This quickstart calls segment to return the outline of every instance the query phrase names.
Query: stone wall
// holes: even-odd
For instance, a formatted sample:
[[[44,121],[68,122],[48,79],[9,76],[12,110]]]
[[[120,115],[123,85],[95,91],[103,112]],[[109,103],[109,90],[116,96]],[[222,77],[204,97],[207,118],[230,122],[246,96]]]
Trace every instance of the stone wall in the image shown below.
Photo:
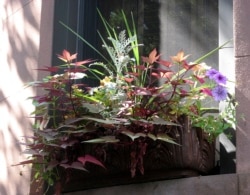
[[[237,128],[236,135],[237,147],[237,151],[236,155],[237,163],[236,170],[237,168],[237,173],[250,173],[250,154],[249,156],[250,148],[250,111],[249,107],[250,95],[250,81],[249,77],[250,63],[249,65],[250,57],[250,31],[249,20],[250,14],[249,10],[250,6],[250,1],[246,0],[241,0],[237,1],[234,1],[234,32],[235,54],[235,61],[236,65],[235,69],[236,75],[236,98],[240,105],[237,108]]]

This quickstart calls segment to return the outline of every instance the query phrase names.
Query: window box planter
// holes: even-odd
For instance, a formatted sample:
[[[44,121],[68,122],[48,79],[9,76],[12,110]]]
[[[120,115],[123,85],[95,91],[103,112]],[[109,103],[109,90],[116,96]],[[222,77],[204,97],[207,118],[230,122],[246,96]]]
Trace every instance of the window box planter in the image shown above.
[[[145,182],[167,179],[172,179],[202,175],[206,175],[211,173],[215,166],[215,146],[214,141],[209,140],[208,135],[198,128],[191,128],[189,120],[185,117],[184,117],[179,120],[184,125],[181,127],[173,127],[169,128],[169,136],[173,137],[176,142],[181,145],[172,144],[161,141],[156,141],[148,140],[147,145],[147,153],[143,156],[144,170],[144,174],[143,175],[138,171],[132,179],[130,171],[131,162],[130,158],[132,146],[119,146],[111,144],[104,145],[102,144],[90,144],[84,146],[84,150],[97,155],[99,150],[100,158],[103,158],[103,148],[105,148],[105,160],[101,160],[107,169],[91,164],[87,165],[88,172],[71,169],[61,169],[60,175],[62,176],[59,185],[63,192],[69,192],[94,188],[134,183]]]

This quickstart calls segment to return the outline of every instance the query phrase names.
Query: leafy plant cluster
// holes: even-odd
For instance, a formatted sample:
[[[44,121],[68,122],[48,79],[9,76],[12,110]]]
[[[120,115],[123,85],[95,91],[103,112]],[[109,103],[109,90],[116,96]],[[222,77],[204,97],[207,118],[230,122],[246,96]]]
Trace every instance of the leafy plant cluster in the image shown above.
[[[216,70],[202,63],[204,57],[192,62],[187,61],[188,56],[183,51],[179,51],[176,56],[172,56],[169,61],[162,59],[155,49],[146,57],[140,57],[137,40],[136,32],[129,29],[125,19],[127,29],[118,33],[102,18],[109,36],[107,40],[100,35],[103,42],[103,46],[109,56],[102,62],[89,60],[77,61],[77,54],[71,54],[66,49],[57,57],[63,61],[62,65],[42,68],[38,70],[52,73],[41,81],[33,81],[30,85],[43,89],[45,94],[31,97],[36,108],[33,114],[37,120],[33,127],[34,131],[34,136],[26,138],[30,141],[24,144],[28,147],[25,152],[32,155],[29,160],[20,163],[21,165],[33,163],[36,169],[35,179],[41,178],[45,180],[51,185],[60,177],[56,170],[60,167],[67,169],[72,168],[87,171],[87,165],[92,163],[105,169],[105,158],[99,159],[98,155],[88,154],[83,148],[88,144],[108,144],[116,146],[127,145],[133,148],[129,157],[131,176],[134,177],[137,170],[144,174],[143,157],[146,152],[148,140],[157,140],[173,144],[178,144],[168,135],[168,131],[174,126],[178,127],[182,125],[178,119],[183,116],[187,116],[190,120],[190,125],[199,127],[213,139],[227,128],[231,126],[234,119],[233,109],[226,110],[227,112],[219,114],[209,113],[212,109],[205,106],[212,101],[227,101],[229,105],[233,105],[232,98],[229,98],[226,85],[227,81],[226,77]],[[95,87],[89,87],[83,80],[87,77],[93,77],[99,80],[100,85]],[[81,79],[83,82],[76,82]]]

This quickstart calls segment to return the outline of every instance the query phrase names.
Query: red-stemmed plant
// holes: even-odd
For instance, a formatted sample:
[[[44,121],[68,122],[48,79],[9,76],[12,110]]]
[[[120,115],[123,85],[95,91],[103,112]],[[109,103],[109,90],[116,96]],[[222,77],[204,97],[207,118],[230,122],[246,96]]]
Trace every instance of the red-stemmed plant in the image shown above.
[[[44,90],[44,94],[31,98],[36,108],[32,114],[37,118],[34,127],[34,136],[26,138],[30,141],[25,144],[27,148],[25,152],[32,155],[29,160],[19,163],[19,165],[33,163],[36,170],[35,179],[42,178],[52,185],[60,176],[57,171],[58,167],[87,171],[86,164],[92,163],[105,169],[105,159],[99,159],[97,155],[88,153],[83,149],[85,144],[107,144],[119,146],[124,145],[131,145],[130,160],[130,166],[131,176],[134,177],[137,170],[142,174],[144,174],[143,157],[147,151],[147,142],[156,140],[176,144],[175,140],[168,135],[168,126],[181,126],[179,119],[183,115],[189,118],[192,125],[202,129],[213,139],[233,124],[225,120],[234,121],[233,108],[230,103],[223,114],[209,114],[206,104],[212,101],[229,101],[226,84],[227,80],[220,72],[202,63],[203,57],[193,62],[187,62],[188,57],[183,51],[179,51],[176,56],[172,56],[170,60],[161,59],[155,48],[147,57],[139,58],[137,37],[128,30],[129,38],[126,37],[126,31],[122,31],[118,34],[112,29],[106,26],[109,37],[107,41],[100,35],[110,60],[103,62],[89,60],[77,61],[77,54],[72,55],[69,51],[65,50],[57,57],[62,60],[63,65],[48,67],[38,70],[52,73],[41,81],[32,82],[32,85]],[[93,77],[99,80],[100,85],[93,87],[88,86],[83,80],[87,77]]]

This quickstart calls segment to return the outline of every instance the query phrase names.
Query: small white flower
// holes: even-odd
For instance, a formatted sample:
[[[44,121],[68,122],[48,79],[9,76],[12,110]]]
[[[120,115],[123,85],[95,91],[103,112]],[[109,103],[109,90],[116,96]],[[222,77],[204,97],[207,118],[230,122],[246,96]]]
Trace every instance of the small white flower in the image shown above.
[[[98,87],[94,87],[89,90],[89,95],[94,95],[94,93],[98,91]]]
[[[106,83],[105,84],[105,88],[108,89],[115,89],[116,87],[116,83],[110,82]]]
[[[204,63],[200,63],[201,66],[206,70],[208,70],[212,68],[212,67],[207,65],[207,64],[203,62]]]
[[[81,79],[87,76],[85,73],[77,72],[75,73],[71,72],[70,74],[68,73],[69,78],[72,79]]]
[[[52,78],[57,78],[65,76],[62,74],[56,74],[52,76],[54,77]]]

